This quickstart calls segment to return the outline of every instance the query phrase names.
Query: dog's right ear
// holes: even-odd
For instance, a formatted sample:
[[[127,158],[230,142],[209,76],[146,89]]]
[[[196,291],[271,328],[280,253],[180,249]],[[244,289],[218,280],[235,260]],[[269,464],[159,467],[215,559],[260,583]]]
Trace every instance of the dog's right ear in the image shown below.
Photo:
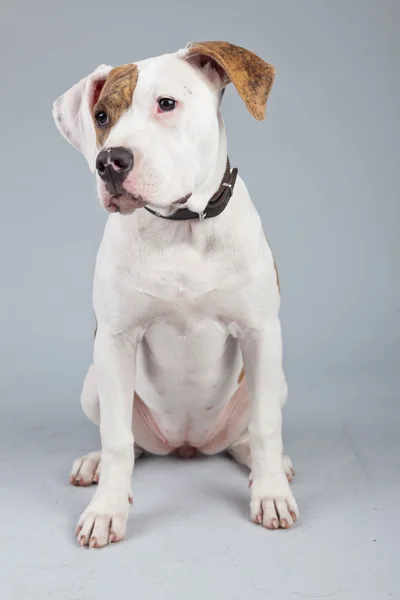
[[[187,60],[191,61],[209,75],[216,77],[221,87],[225,87],[231,80],[252,116],[259,120],[264,120],[267,101],[275,76],[275,68],[252,52],[246,49],[224,41],[211,41],[209,42],[191,43],[183,50],[178,51],[178,56]]]
[[[95,167],[95,161],[97,152],[96,145],[96,137],[94,127],[92,112],[93,108],[97,101],[112,67],[105,65],[100,65],[95,71],[80,81],[71,88],[54,102],[53,107],[53,117],[58,128],[62,135],[77,149],[84,155],[93,173]]]

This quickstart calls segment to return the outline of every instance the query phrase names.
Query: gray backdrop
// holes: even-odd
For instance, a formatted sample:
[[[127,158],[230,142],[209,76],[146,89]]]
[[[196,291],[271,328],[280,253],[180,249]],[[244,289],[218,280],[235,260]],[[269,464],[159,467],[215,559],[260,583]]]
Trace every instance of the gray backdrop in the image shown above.
[[[141,599],[216,598],[290,598],[329,595],[351,599],[382,598],[400,593],[395,564],[399,482],[398,408],[400,299],[399,294],[399,44],[400,4],[395,0],[275,0],[204,0],[194,3],[169,0],[148,2],[88,0],[66,2],[17,0],[0,4],[0,51],[2,56],[0,150],[3,211],[0,222],[1,408],[0,494],[2,498],[0,556],[7,599],[22,598],[87,600],[128,592]],[[97,553],[79,549],[71,537],[75,521],[93,491],[69,489],[67,479],[71,459],[98,446],[97,432],[80,412],[79,395],[82,378],[91,358],[93,325],[91,287],[95,256],[105,222],[85,160],[60,137],[50,115],[53,100],[101,63],[117,65],[182,48],[188,41],[225,40],[250,48],[278,69],[264,124],[251,119],[232,86],[223,100],[231,160],[245,180],[261,216],[278,263],[282,284],[285,363],[291,391],[285,427],[288,446],[299,472],[295,488],[303,518],[294,531],[269,533],[248,523],[246,475],[226,458],[185,463],[147,458],[138,467],[134,488],[137,498],[125,543]]]

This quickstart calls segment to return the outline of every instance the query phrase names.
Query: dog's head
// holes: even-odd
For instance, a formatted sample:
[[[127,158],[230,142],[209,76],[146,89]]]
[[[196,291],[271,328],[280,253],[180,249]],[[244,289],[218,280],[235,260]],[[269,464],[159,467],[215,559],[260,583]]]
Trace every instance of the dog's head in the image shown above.
[[[109,212],[129,213],[137,208],[148,204],[154,208],[174,210],[186,202],[195,189],[202,184],[216,159],[220,137],[219,107],[225,86],[232,81],[252,116],[261,121],[264,117],[266,104],[275,73],[275,69],[250,51],[226,42],[192,43],[179,52],[113,68],[104,64],[70,89],[54,103],[53,115],[58,128],[65,138],[85,156],[92,170],[97,172],[98,192],[103,205]]]

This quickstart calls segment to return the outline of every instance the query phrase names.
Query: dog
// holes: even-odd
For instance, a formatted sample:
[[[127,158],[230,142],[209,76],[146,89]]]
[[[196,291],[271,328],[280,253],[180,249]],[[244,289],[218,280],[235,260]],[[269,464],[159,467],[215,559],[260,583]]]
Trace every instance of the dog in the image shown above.
[[[250,468],[251,520],[269,529],[290,528],[300,515],[289,482],[294,474],[290,459],[283,455],[282,408],[288,393],[282,362],[282,340],[279,316],[280,298],[278,272],[257,211],[242,180],[227,160],[227,142],[220,106],[227,83],[232,82],[254,119],[263,120],[276,69],[250,51],[225,41],[192,43],[177,52],[116,67],[102,65],[55,101],[52,113],[60,133],[84,155],[96,177],[100,202],[109,214],[96,262],[93,290],[93,305],[97,323],[93,362],[84,381],[81,400],[84,413],[100,428],[102,452],[94,452],[74,462],[69,480],[75,485],[98,484],[91,502],[79,520],[76,533],[80,545],[98,548],[124,539],[132,494],[131,477],[135,459],[143,452],[166,455],[176,452],[186,458],[198,453],[211,455],[227,451],[237,462]]]

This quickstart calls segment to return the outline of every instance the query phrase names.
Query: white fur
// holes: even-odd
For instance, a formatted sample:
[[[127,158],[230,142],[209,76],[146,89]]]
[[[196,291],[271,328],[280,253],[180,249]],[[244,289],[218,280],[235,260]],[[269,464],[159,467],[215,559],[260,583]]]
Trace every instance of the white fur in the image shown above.
[[[94,349],[94,363],[86,378],[83,396],[84,411],[99,424],[102,443],[100,481],[93,498],[78,524],[79,543],[98,547],[123,538],[127,522],[134,454],[132,423],[134,389],[157,417],[159,427],[177,447],[181,444],[201,445],[217,416],[236,391],[243,360],[251,399],[249,430],[252,460],[251,517],[269,528],[292,525],[299,513],[285,473],[291,460],[282,463],[282,406],[288,392],[282,367],[282,343],[279,316],[280,298],[272,254],[263,233],[261,222],[242,180],[238,178],[233,197],[225,211],[219,217],[204,221],[166,221],[140,209],[127,214],[110,214],[98,254],[95,272],[93,300],[98,326]],[[139,62],[139,78],[131,109],[121,118],[106,141],[106,146],[127,146],[134,152],[135,164],[129,190],[142,196],[150,205],[168,214],[174,201],[192,191],[188,206],[199,213],[219,186],[226,164],[226,136],[219,108],[221,85],[208,74],[185,61],[182,52]],[[80,120],[80,129],[69,134],[91,163],[96,153],[93,125],[86,117]],[[179,97],[182,112],[165,116],[163,123],[153,112],[159,95]],[[93,75],[72,92],[79,95],[81,113]],[[99,454],[89,456],[83,470],[94,478],[99,462]],[[70,124],[70,99],[63,99],[55,107]],[[235,451],[240,462],[247,462],[238,445]],[[75,474],[83,465],[82,461],[74,466]],[[98,179],[100,197],[105,193]]]

